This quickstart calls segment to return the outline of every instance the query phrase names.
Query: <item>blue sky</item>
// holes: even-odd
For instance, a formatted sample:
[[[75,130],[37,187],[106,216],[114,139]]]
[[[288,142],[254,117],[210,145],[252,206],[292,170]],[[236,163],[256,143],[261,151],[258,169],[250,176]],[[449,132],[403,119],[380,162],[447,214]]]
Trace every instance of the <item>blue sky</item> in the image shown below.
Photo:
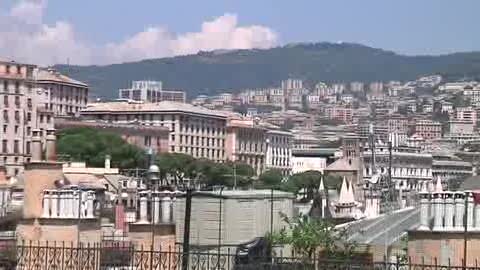
[[[256,40],[243,43],[227,44],[223,41],[210,48],[215,48],[224,46],[228,48],[245,47],[266,47],[295,42],[314,41],[339,41],[354,42],[407,54],[437,54],[461,51],[480,50],[480,38],[478,27],[478,16],[480,9],[480,0],[404,0],[400,1],[378,0],[296,0],[213,0],[195,1],[177,0],[173,1],[159,0],[87,0],[77,1],[55,0],[0,0],[5,3],[0,5],[0,11],[6,13],[21,2],[42,2],[43,7],[41,24],[53,27],[59,22],[67,23],[77,43],[85,44],[91,50],[87,53],[92,58],[91,48],[105,47],[105,44],[115,43],[117,50],[129,50],[124,45],[127,40],[148,29],[159,30],[164,34],[170,35],[169,42],[189,32],[201,32],[202,23],[215,20],[227,14],[234,15],[236,19],[231,32],[240,27],[244,27],[249,31],[249,35],[257,35],[257,30],[249,27],[260,26],[264,28]],[[110,62],[134,60],[152,55],[160,57],[193,52],[198,49],[210,49],[206,45],[192,48],[190,42],[187,49],[176,49],[179,44],[171,45],[167,48],[143,48],[141,52],[120,54],[106,57],[101,61]],[[163,40],[156,31],[155,40]],[[245,37],[234,36],[240,39]]]

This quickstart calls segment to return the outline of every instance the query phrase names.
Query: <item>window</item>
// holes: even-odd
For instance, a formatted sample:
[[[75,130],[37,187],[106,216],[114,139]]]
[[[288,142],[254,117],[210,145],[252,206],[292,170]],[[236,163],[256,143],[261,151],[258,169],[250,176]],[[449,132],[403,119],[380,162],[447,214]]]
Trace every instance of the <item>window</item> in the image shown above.
[[[3,128],[3,132],[6,133],[7,131],[7,125],[4,125]]]
[[[8,123],[9,121],[8,111],[6,110],[4,110],[3,113],[3,118],[5,123]]]
[[[9,91],[8,87],[8,83],[9,82],[5,81],[3,83],[4,92],[8,93]]]
[[[27,121],[31,121],[32,120],[32,116],[30,112],[28,112],[27,115]]]
[[[20,86],[19,82],[15,82],[15,93],[18,94],[20,93]]]
[[[8,141],[4,139],[2,142],[2,151],[3,153],[7,153],[8,151],[7,144],[8,146]]]
[[[30,154],[31,152],[31,143],[32,142],[28,141],[26,143],[26,154]]]
[[[18,134],[19,128],[18,124],[17,126],[16,124],[14,128],[15,134]]]
[[[20,103],[21,105],[20,98],[19,96],[15,96],[15,102],[16,108],[20,108]]]
[[[14,143],[14,150],[13,150],[15,154],[18,154],[19,152],[19,140],[15,140]]]
[[[9,102],[8,97],[6,94],[4,97],[4,105],[6,108],[9,107]]]

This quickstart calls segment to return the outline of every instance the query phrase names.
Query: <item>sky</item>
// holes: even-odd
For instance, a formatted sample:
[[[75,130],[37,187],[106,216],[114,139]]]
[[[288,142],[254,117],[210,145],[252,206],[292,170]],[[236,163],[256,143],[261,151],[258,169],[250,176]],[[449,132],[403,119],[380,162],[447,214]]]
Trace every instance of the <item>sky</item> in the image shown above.
[[[478,12],[480,8],[480,1],[476,0],[322,0],[113,0],[0,0],[0,57],[41,65],[65,63],[84,65],[96,64],[100,65],[197,53],[202,50],[266,48],[299,42],[353,42],[410,55],[441,54],[464,51],[480,51],[480,37],[478,27]]]

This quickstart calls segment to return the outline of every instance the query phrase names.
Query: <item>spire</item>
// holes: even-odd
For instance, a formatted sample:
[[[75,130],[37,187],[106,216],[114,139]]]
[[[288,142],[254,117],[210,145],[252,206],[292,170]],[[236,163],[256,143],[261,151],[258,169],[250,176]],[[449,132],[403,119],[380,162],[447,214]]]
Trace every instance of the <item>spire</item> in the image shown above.
[[[341,186],[339,198],[338,203],[342,204],[343,203],[347,203],[348,201],[349,193],[346,179],[347,178],[343,177],[342,185]]]
[[[348,181],[347,180],[348,187],[347,192],[348,190],[348,201],[346,202],[353,202],[355,201],[354,196],[353,184]]]
[[[435,187],[435,190],[433,191],[438,192],[443,192],[443,188],[440,177],[438,175]]]
[[[323,193],[325,190],[323,179],[323,175],[321,178],[320,184],[318,190],[319,193]]]

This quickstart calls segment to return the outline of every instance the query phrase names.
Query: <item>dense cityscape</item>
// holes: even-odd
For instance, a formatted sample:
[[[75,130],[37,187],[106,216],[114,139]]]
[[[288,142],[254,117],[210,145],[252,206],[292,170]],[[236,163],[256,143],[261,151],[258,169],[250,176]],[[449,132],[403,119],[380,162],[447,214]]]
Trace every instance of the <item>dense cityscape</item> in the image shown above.
[[[219,269],[229,270],[344,269],[479,269],[480,249],[480,81],[476,52],[426,56],[408,56],[352,43],[302,43],[277,46],[277,33],[262,25],[237,26],[237,15],[227,14],[203,23],[201,31],[176,35],[153,27],[122,43],[109,43],[103,47],[84,44],[73,38],[73,28],[66,22],[50,27],[42,21],[47,1],[24,0],[14,4],[7,15],[0,13],[0,23],[6,22],[15,29],[29,26],[24,40],[0,28],[0,269]],[[48,56],[56,49],[59,55],[48,59],[21,46],[21,41],[32,40],[46,33],[32,48],[41,48],[55,37],[57,28],[61,28],[62,46],[78,45],[64,65],[62,48],[46,46]],[[354,55],[364,55],[377,67],[379,75],[365,67],[347,67]],[[154,55],[141,50],[162,41],[173,47],[165,52],[156,47]],[[69,63],[76,53],[84,58],[83,66]],[[18,53],[4,48],[9,43],[18,45]],[[151,38],[152,33],[162,33],[162,37]],[[262,73],[273,63],[279,65]],[[324,56],[326,65],[317,63]],[[358,78],[395,78],[399,79],[363,79]]]

